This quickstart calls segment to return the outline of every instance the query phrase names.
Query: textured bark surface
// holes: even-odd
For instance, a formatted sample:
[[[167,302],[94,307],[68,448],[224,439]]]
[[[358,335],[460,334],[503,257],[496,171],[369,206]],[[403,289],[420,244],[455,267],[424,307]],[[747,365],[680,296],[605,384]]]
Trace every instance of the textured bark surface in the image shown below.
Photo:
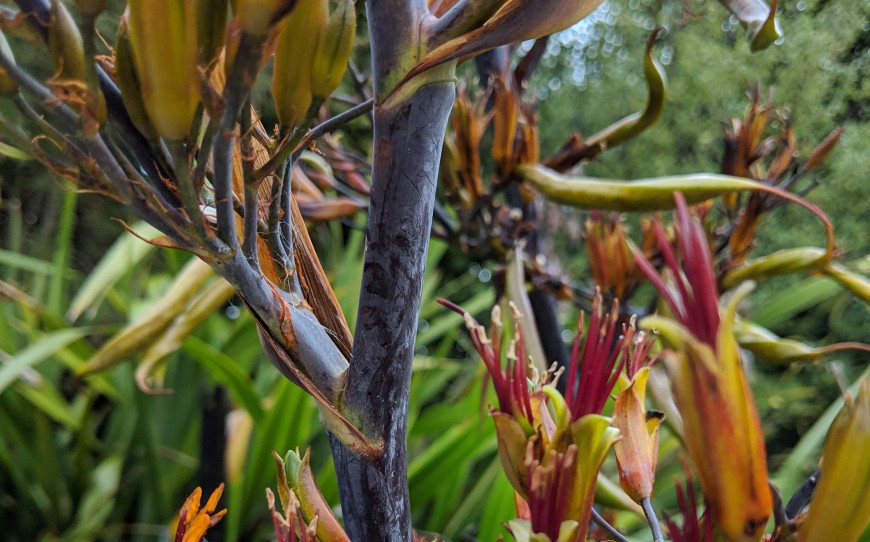
[[[411,540],[406,457],[407,413],[412,361],[441,148],[455,89],[451,82],[425,85],[404,103],[375,111],[375,156],[362,284],[352,360],[350,365],[345,396],[346,412],[360,413],[362,419],[356,420],[366,434],[383,438],[385,455],[374,463],[366,463],[333,439],[333,448],[346,529],[352,539],[362,541]]]
[[[409,93],[387,99],[395,85],[418,60],[421,27],[429,12],[425,0],[367,0],[367,9],[371,40],[376,99],[374,114],[374,156],[364,265],[353,350],[342,402],[343,409],[370,438],[383,440],[383,456],[368,463],[331,437],[346,531],[353,541],[409,541],[412,537],[407,477],[407,417],[412,361],[441,151],[448,118],[456,92],[453,80],[426,83]]]

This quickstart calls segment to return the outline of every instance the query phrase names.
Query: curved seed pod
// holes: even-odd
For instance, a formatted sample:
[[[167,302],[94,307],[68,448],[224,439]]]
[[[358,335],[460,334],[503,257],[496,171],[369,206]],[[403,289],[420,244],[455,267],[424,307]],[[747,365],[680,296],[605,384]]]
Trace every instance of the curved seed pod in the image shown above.
[[[585,143],[589,146],[599,145],[603,148],[612,147],[636,136],[655,123],[663,110],[666,86],[666,78],[665,73],[661,66],[652,56],[652,48],[661,29],[657,28],[652,33],[648,39],[644,56],[644,71],[648,92],[647,102],[643,111],[627,116],[594,135]]]
[[[777,5],[777,0],[772,0],[770,7],[762,0],[719,0],[723,5],[737,17],[741,24],[746,29],[751,51],[755,52],[765,49],[781,37],[781,31],[775,17]]]
[[[276,112],[282,127],[287,128],[294,126],[304,116],[312,101],[312,75],[313,63],[320,33],[327,23],[327,0],[302,0],[288,17],[280,34],[275,59],[272,86]]]
[[[130,41],[141,89],[141,94],[150,118],[159,136],[167,140],[180,141],[187,136],[200,100],[200,86],[197,68],[197,35],[194,0],[130,0],[128,4]]]
[[[824,249],[815,247],[800,247],[802,248],[784,249],[745,263],[736,267],[724,275],[721,280],[721,284],[724,289],[732,288],[747,280],[759,281],[776,276],[819,269],[826,265],[831,256],[830,252]]]
[[[115,68],[116,82],[120,90],[123,103],[135,127],[148,141],[157,139],[157,133],[150,119],[142,96],[140,83],[137,74],[130,39],[126,12],[120,19],[114,48],[115,52]]]
[[[346,70],[353,46],[356,28],[356,17],[353,0],[339,0],[339,4],[334,12],[330,14],[328,21],[319,37],[313,65],[311,88],[313,96],[324,99],[330,96],[338,86]]]
[[[674,194],[680,192],[687,203],[694,204],[729,193],[748,191],[759,191],[770,193],[806,208],[822,221],[826,232],[826,251],[831,255],[836,247],[832,223],[819,207],[794,194],[773,186],[744,178],[714,174],[698,174],[651,178],[631,181],[617,181],[585,177],[571,177],[562,175],[541,165],[520,165],[513,172],[531,184],[551,201],[585,209],[608,210],[625,212],[674,209]]]
[[[866,277],[852,272],[841,265],[835,263],[831,263],[824,268],[823,272],[834,279],[847,289],[866,303],[870,303],[870,280]]]
[[[852,342],[831,344],[821,347],[813,347],[798,341],[780,337],[763,327],[749,321],[737,319],[734,323],[734,330],[736,338],[740,346],[769,362],[776,363],[788,363],[813,361],[827,354],[844,350],[857,350],[870,351],[870,346],[865,344]]]
[[[0,67],[0,94],[8,95],[9,94],[14,94],[18,89],[18,83],[10,77],[4,68]],[[3,32],[0,32],[0,54],[4,55],[14,62],[14,57]]]

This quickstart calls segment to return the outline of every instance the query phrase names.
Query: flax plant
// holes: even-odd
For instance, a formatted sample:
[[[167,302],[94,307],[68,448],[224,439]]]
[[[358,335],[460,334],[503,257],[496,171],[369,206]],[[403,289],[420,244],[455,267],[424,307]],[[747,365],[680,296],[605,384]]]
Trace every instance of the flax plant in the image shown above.
[[[76,375],[100,383],[101,372],[141,352],[134,380],[145,393],[162,393],[164,362],[211,312],[235,295],[253,318],[264,356],[287,379],[313,398],[329,440],[341,501],[340,517],[331,509],[314,479],[310,453],[276,456],[278,498],[268,489],[266,504],[277,541],[414,540],[408,484],[408,432],[411,376],[430,235],[443,236],[468,255],[497,267],[498,299],[489,333],[468,313],[448,302],[463,318],[495,390],[497,405],[491,406],[500,463],[515,494],[515,517],[507,526],[516,540],[581,542],[594,535],[592,521],[618,541],[626,538],[593,507],[596,501],[645,517],[655,541],[664,540],[654,507],[662,422],[681,420],[671,429],[690,457],[710,511],[699,521],[691,488],[679,499],[685,520],[677,539],[710,539],[713,527],[729,541],[759,541],[772,515],[777,533],[794,532],[804,541],[842,526],[852,536],[864,526],[829,509],[847,472],[865,472],[867,461],[848,447],[866,440],[867,385],[838,415],[825,446],[820,485],[806,515],[787,517],[769,488],[763,433],[738,347],[779,355],[783,363],[816,358],[841,348],[867,349],[855,343],[818,348],[782,339],[735,315],[747,280],[767,280],[786,273],[822,272],[867,302],[870,282],[839,263],[831,224],[822,211],[795,194],[794,183],[832,152],[840,133],[836,130],[802,161],[787,128],[775,155],[762,137],[772,110],[754,93],[746,118],[731,125],[724,171],[624,181],[586,177],[580,166],[646,131],[663,114],[668,81],[653,52],[661,31],[653,30],[636,64],[646,83],[646,103],[585,139],[575,133],[552,155],[542,156],[530,79],[544,53],[549,35],[571,26],[597,8],[601,0],[368,0],[364,6],[349,0],[130,0],[114,27],[114,42],[101,49],[95,27],[106,2],[77,0],[75,10],[57,0],[17,0],[18,10],[3,8],[4,30],[24,26],[47,45],[46,65],[20,65],[0,33],[0,93],[20,110],[26,126],[3,125],[3,139],[59,176],[69,189],[100,193],[122,203],[152,228],[145,242],[195,255],[149,312],[104,343],[87,363],[75,364]],[[364,257],[353,333],[305,223],[350,217],[367,210]],[[582,288],[546,266],[536,235],[540,199],[587,211],[585,238],[591,278]],[[749,259],[762,215],[787,200],[814,211],[826,231],[823,245]],[[174,529],[176,541],[203,540],[225,515],[217,509],[221,485],[201,508],[199,489],[184,502]],[[779,38],[775,3],[722,1],[745,26],[752,50],[765,49]],[[249,415],[231,435],[230,483],[242,478],[246,439],[265,408],[256,398],[242,397]],[[367,158],[330,132],[365,114],[374,129]],[[277,128],[263,125],[251,92],[270,61]],[[556,298],[584,306],[572,350],[561,343]],[[622,213],[672,211],[676,250],[660,215],[642,217],[641,238],[634,241]],[[663,301],[660,316],[631,304],[646,281]],[[457,82],[457,64],[480,55],[478,82]],[[529,52],[512,66],[507,48],[522,40],[535,40]],[[670,390],[654,389],[657,355],[668,374]],[[866,499],[851,493],[843,510],[866,513]],[[724,216],[728,223],[704,230],[698,217]],[[613,449],[619,486],[609,480],[605,461]],[[358,70],[351,58],[370,58],[370,69]],[[724,210],[720,215],[708,212],[716,200]],[[328,114],[346,101],[350,107],[334,116]],[[446,199],[435,205],[440,182]],[[353,54],[365,41],[369,54]]]

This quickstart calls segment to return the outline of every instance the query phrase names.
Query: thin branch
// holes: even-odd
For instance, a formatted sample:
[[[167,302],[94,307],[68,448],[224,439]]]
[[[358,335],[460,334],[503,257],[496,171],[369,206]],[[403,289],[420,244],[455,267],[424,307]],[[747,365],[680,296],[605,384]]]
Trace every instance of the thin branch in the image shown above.
[[[282,209],[284,209],[282,202],[283,198],[283,187],[287,173],[287,167],[281,173],[272,176],[272,180],[267,221],[267,229],[266,241],[273,256],[277,259],[286,267],[286,264],[288,256],[284,248],[284,244],[280,227],[280,220]]]
[[[197,152],[197,162],[194,171],[193,178],[195,183],[201,183],[206,174],[207,168],[209,163],[208,159],[214,144],[219,122],[214,119],[210,119],[207,125]]]
[[[305,135],[302,130],[311,123],[312,119],[316,116],[324,100],[323,99],[315,98],[310,105],[304,117],[295,127],[289,128],[285,136],[279,144],[277,149],[266,163],[258,169],[254,175],[255,180],[260,180],[273,173],[279,168],[282,167],[287,160],[293,161],[293,155],[300,141]]]
[[[53,122],[61,122],[65,124],[66,128],[73,129],[79,125],[80,117],[75,111],[55,96],[51,90],[18,66],[12,58],[4,53],[0,52],[0,65],[13,80],[19,85],[20,89],[36,98],[41,108],[51,115],[59,115],[59,120],[52,119]]]
[[[260,268],[258,257],[258,205],[259,183],[254,182],[253,175],[252,152],[253,154],[251,117],[253,113],[249,99],[244,107],[240,121],[241,127],[241,155],[243,172],[244,196],[244,224],[242,250],[251,267],[259,272]]]
[[[200,242],[204,244],[209,237],[205,229],[205,222],[200,207],[200,198],[193,179],[190,175],[190,170],[188,160],[188,155],[184,141],[172,141],[168,145],[173,162],[173,168],[175,175],[175,180],[181,194],[184,209],[193,225]]]
[[[367,78],[358,68],[352,59],[350,59],[348,65],[348,72],[350,75],[356,92],[364,101],[372,97],[367,86]]]
[[[785,513],[789,519],[795,518],[810,501],[819,479],[820,470],[816,469],[814,473],[805,481],[801,485],[792,496],[785,508]]]
[[[107,148],[124,172],[128,180],[136,187],[140,187],[140,193],[151,198],[153,202],[153,206],[157,212],[166,214],[176,226],[181,226],[187,223],[187,219],[178,209],[163,198],[161,192],[157,191],[153,185],[143,177],[141,173],[134,165],[126,154],[118,147],[117,143],[110,138],[103,138],[105,144]]]
[[[225,91],[225,107],[219,125],[213,151],[214,163],[214,185],[218,235],[234,252],[239,246],[236,232],[233,205],[232,168],[233,149],[235,138],[236,122],[247,99],[254,73],[259,63],[259,54],[262,44],[260,39],[244,33],[241,38],[233,64],[227,79]]]
[[[295,147],[296,149],[292,156],[293,162],[309,143],[335,130],[366,113],[372,110],[374,102],[374,98],[369,99],[351,108],[344,112],[334,116],[313,128],[306,133]]]
[[[281,189],[280,206],[284,213],[279,218],[278,230],[280,239],[286,259],[291,260],[294,256],[294,248],[292,234],[292,214],[291,209],[293,166],[293,160],[287,160],[285,167]]]
[[[592,517],[593,521],[608,533],[616,542],[629,542],[631,541],[614,527],[607,522],[593,506],[592,511]]]
[[[660,525],[649,497],[645,497],[641,499],[641,504],[652,533],[654,542],[664,542],[664,538],[661,529]]]

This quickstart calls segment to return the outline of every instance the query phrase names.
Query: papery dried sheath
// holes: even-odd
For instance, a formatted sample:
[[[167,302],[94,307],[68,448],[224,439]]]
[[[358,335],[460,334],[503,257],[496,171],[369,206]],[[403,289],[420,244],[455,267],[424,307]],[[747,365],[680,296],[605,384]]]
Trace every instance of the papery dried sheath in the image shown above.
[[[566,29],[588,15],[601,4],[603,0],[508,0],[488,20],[478,27],[440,45],[430,52],[409,74],[413,76],[439,64],[455,59],[472,56],[499,46],[540,37]]]

